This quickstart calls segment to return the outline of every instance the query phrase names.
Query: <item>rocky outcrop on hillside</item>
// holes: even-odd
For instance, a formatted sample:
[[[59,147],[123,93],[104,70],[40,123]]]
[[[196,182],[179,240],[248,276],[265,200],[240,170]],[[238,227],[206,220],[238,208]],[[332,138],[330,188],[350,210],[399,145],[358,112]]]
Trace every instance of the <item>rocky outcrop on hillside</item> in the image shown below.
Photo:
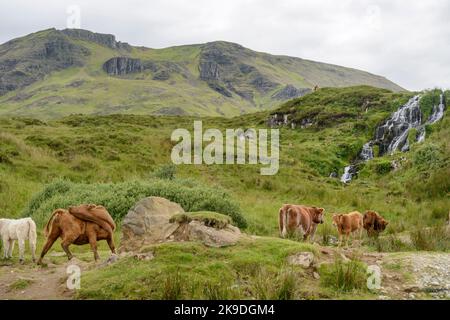
[[[134,207],[129,210],[122,223],[122,238],[120,248],[120,252],[134,251],[138,251],[143,247],[147,245],[158,243],[174,241],[198,241],[208,246],[217,247],[221,247],[235,244],[239,239],[241,234],[238,228],[228,224],[220,228],[216,228],[198,220],[173,220],[173,216],[185,214],[183,208],[179,205],[166,199],[159,197],[150,197],[140,200]]]
[[[279,100],[286,100],[294,98],[300,97],[312,91],[310,88],[302,88],[298,89],[295,87],[291,85],[287,85],[279,91],[272,95],[272,98]]]
[[[143,67],[140,59],[136,59],[125,57],[115,57],[110,59],[103,64],[103,70],[110,75],[124,75],[132,73],[141,72],[143,69]]]
[[[221,42],[206,43],[202,48],[199,64],[199,75],[200,79],[207,82],[210,88],[226,97],[232,97],[233,93],[249,101],[253,101],[254,93],[249,88],[264,94],[276,88],[279,84],[271,80],[260,72],[256,67],[243,63],[240,61],[255,57],[256,53],[236,44]]]
[[[127,43],[116,41],[115,36],[111,34],[107,34],[95,33],[87,30],[79,29],[65,29],[60,31],[61,33],[73,38],[93,42],[101,45],[106,46],[112,49],[118,49],[131,50],[131,46]]]
[[[89,50],[70,41],[64,36],[56,32],[49,32],[49,36],[43,41],[40,39],[32,39],[27,42],[16,40],[9,41],[0,47],[0,96],[14,90],[22,88],[44,78],[44,76],[52,72],[75,66],[83,66],[83,58],[89,54]]]

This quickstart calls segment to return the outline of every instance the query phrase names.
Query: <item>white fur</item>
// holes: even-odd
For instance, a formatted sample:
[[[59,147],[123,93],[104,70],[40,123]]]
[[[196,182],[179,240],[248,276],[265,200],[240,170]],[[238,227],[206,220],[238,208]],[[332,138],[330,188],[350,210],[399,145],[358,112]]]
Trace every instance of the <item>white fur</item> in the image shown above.
[[[0,235],[3,242],[4,252],[4,258],[11,258],[14,246],[16,240],[18,241],[19,249],[19,258],[22,263],[24,260],[25,240],[29,240],[30,249],[32,254],[33,261],[35,261],[36,241],[37,238],[35,222],[30,218],[24,218],[22,219],[0,219]]]

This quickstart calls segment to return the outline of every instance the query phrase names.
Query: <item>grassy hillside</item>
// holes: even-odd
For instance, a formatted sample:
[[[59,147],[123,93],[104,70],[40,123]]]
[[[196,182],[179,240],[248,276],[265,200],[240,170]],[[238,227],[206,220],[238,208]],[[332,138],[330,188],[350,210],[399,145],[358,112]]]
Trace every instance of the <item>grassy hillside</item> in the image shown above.
[[[93,33],[82,30],[63,30],[49,29],[10,41],[0,46],[0,115],[26,116],[43,119],[55,118],[76,113],[101,115],[110,114],[147,114],[221,116],[229,117],[273,108],[281,102],[304,94],[316,85],[339,87],[364,84],[399,91],[404,89],[384,78],[358,70],[285,56],[275,56],[250,50],[234,43],[220,42],[155,49],[131,46],[127,44],[116,42],[113,36]],[[106,73],[104,63],[115,57],[138,59],[138,65],[117,75]]]
[[[409,94],[396,94],[378,89],[361,87],[350,89],[324,89],[283,106],[279,112],[287,108],[296,108],[306,113],[316,105],[324,107],[315,115],[325,121],[303,129],[281,128],[280,170],[276,176],[261,176],[257,165],[181,165],[176,167],[175,177],[192,179],[208,186],[218,186],[228,191],[233,199],[238,202],[248,223],[248,232],[273,236],[277,234],[277,211],[282,203],[290,202],[324,206],[327,212],[374,209],[390,219],[389,232],[401,231],[424,223],[430,225],[443,222],[448,215],[450,186],[447,178],[450,169],[449,150],[449,117],[432,126],[424,144],[412,144],[410,152],[381,157],[368,162],[361,170],[359,177],[349,185],[342,185],[338,178],[329,178],[331,172],[342,174],[343,168],[358,152],[363,143],[373,135],[374,126],[409,98]],[[32,196],[46,184],[61,178],[77,183],[118,183],[131,180],[149,181],[161,167],[170,162],[170,151],[173,145],[169,138],[174,128],[193,128],[193,118],[119,115],[106,116],[73,116],[58,120],[45,122],[26,118],[2,118],[0,140],[0,216],[16,216],[22,214]],[[265,127],[270,115],[268,111],[236,118],[203,118],[204,128],[232,128]],[[372,108],[361,110],[361,99],[370,99]],[[393,160],[399,165],[394,171],[390,165]]]
[[[372,138],[376,125],[411,97],[411,93],[396,93],[364,86],[349,88],[325,88],[301,98],[287,102],[275,111],[265,111],[233,118],[203,117],[204,128],[267,128],[267,122],[276,114],[287,114],[290,119],[310,119],[312,124],[304,128],[285,126],[280,127],[280,170],[276,176],[260,176],[259,165],[170,165],[171,133],[176,128],[192,129],[194,117],[117,115],[97,116],[75,115],[58,120],[43,121],[30,118],[0,118],[0,217],[15,217],[30,215],[36,220],[40,229],[54,208],[80,202],[93,202],[105,204],[118,221],[116,240],[120,241],[120,220],[137,198],[158,194],[179,202],[188,211],[216,211],[242,220],[240,225],[245,233],[237,245],[225,248],[208,248],[198,243],[163,243],[144,248],[143,252],[151,252],[155,259],[148,261],[126,256],[111,266],[99,268],[90,266],[83,272],[82,287],[75,298],[126,299],[258,299],[376,298],[380,293],[366,289],[366,265],[383,261],[383,286],[402,288],[411,278],[408,260],[414,253],[396,252],[421,250],[449,252],[450,238],[441,228],[448,217],[450,182],[450,120],[447,115],[438,123],[428,127],[424,143],[411,143],[411,151],[375,158],[361,167],[359,177],[346,186],[336,178],[329,178],[331,172],[342,174],[343,168],[356,156],[364,142]],[[278,209],[284,203],[299,203],[325,207],[325,223],[318,228],[318,240],[327,245],[330,235],[337,235],[331,221],[331,213],[374,209],[390,221],[384,236],[377,240],[363,239],[363,246],[349,251],[278,238]],[[319,267],[306,270],[286,263],[287,256],[302,251],[313,252],[316,263],[326,263]],[[55,266],[65,275],[65,257],[48,255],[47,259],[53,266],[41,269],[43,273],[50,274]],[[75,256],[84,264],[93,260],[88,246],[74,247]],[[424,109],[436,98],[436,91],[424,92]],[[105,242],[99,248],[103,259],[108,253]],[[390,295],[397,298],[405,297],[403,289]],[[352,259],[349,263],[342,262],[342,251]],[[410,234],[410,243],[402,240],[406,232]],[[395,252],[378,256],[374,251]],[[38,249],[42,247],[43,238],[40,232]],[[57,244],[53,250],[61,250]]]

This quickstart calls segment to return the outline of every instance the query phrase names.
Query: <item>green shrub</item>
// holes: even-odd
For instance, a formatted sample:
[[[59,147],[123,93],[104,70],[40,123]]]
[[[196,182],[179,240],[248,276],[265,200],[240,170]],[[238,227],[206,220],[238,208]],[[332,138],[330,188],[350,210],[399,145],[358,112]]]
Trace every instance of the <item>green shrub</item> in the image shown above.
[[[336,259],[334,264],[323,264],[319,269],[319,273],[321,277],[321,285],[332,289],[339,292],[348,292],[354,290],[361,290],[366,288],[366,267],[360,262],[356,260],[351,260],[348,262],[343,262],[342,260]]]
[[[161,299],[164,300],[175,300],[182,299],[183,289],[183,285],[184,281],[181,278],[179,271],[177,270],[174,274],[170,273],[167,276],[163,287]]]
[[[163,165],[157,168],[153,174],[156,178],[163,179],[171,180],[175,179],[176,168],[174,164],[165,164],[167,165]]]
[[[372,237],[367,239],[365,243],[370,246],[375,247],[378,252],[390,252],[407,251],[411,249],[411,247],[409,246],[400,239],[394,234],[390,234],[390,235],[383,237]]]
[[[426,229],[417,229],[411,232],[411,240],[416,250],[433,251],[448,251],[450,248],[450,236],[447,231],[445,226],[439,226]]]
[[[388,173],[392,170],[392,166],[390,161],[386,160],[383,160],[376,163],[375,164],[375,172],[380,175],[383,175]]]
[[[421,97],[420,102],[420,106],[423,116],[423,122],[427,120],[431,114],[432,112],[433,106],[438,105],[440,101],[440,95],[442,91],[439,89],[431,89],[433,90],[426,91]]]
[[[423,144],[414,154],[413,159],[413,163],[420,168],[425,169],[435,169],[441,167],[443,161],[443,157],[442,152],[439,147],[433,144]]]
[[[411,128],[408,132],[408,138],[407,138],[409,146],[411,146],[415,143],[417,138],[417,134],[418,132],[416,128]]]
[[[146,182],[132,181],[120,183],[97,183],[89,184],[66,181],[57,181],[48,185],[40,192],[34,196],[23,213],[23,216],[34,216],[36,223],[44,224],[53,210],[83,203],[95,203],[105,206],[116,221],[121,221],[128,211],[137,201],[149,196],[159,196],[179,204],[187,211],[211,211],[221,213],[231,217],[233,221],[238,227],[244,228],[248,225],[241,213],[239,205],[231,199],[229,195],[222,189],[205,187],[194,183],[189,180],[156,180]]]

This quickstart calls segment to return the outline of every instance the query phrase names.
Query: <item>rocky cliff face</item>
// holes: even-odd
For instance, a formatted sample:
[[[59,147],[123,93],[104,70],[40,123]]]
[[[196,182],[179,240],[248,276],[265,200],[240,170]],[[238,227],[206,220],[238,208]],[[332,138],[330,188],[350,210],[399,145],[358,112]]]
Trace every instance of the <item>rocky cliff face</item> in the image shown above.
[[[86,30],[80,29],[65,29],[60,31],[61,33],[73,38],[93,42],[101,45],[106,46],[112,49],[118,49],[131,50],[131,46],[127,43],[121,42],[116,41],[115,36],[110,34],[106,34],[96,33]]]
[[[210,88],[216,91],[226,97],[233,97],[233,93],[244,99],[252,101],[254,96],[254,91],[264,94],[280,85],[261,73],[257,68],[251,65],[240,62],[256,57],[256,53],[236,44],[221,42],[206,43],[202,48],[199,65],[199,69],[200,79],[207,82]]]
[[[279,100],[286,100],[294,98],[300,97],[312,91],[310,88],[302,88],[298,89],[295,87],[291,85],[286,85],[285,87],[273,95],[272,94],[272,98]]]
[[[84,57],[89,55],[89,50],[73,43],[63,35],[55,31],[50,30],[48,36],[43,40],[39,38],[33,38],[28,41],[14,40],[7,42],[0,47],[0,95],[6,94],[10,91],[16,90],[31,84],[41,79],[46,75],[52,72],[75,66],[82,66]]]
[[[136,59],[125,57],[115,57],[110,59],[103,64],[103,68],[105,72],[106,72],[110,75],[124,75],[132,73],[141,72],[143,69],[143,67],[140,59]]]

